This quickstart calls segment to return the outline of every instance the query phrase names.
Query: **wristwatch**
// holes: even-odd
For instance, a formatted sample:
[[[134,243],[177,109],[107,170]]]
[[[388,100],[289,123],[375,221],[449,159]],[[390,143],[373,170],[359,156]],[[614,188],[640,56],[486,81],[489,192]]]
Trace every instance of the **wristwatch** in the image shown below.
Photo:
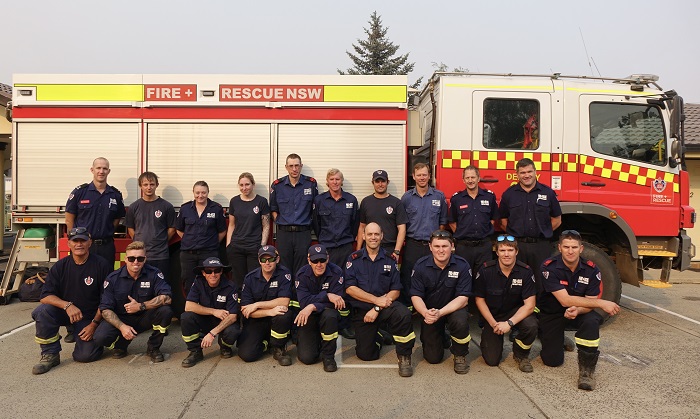
[[[376,312],[380,312],[381,310],[381,308],[380,307],[375,305],[374,308],[374,309]]]
[[[514,327],[514,323],[509,319],[506,321],[507,323],[511,328]]]
[[[401,251],[400,253],[400,250],[396,250],[396,248],[393,252],[393,254],[398,255],[396,256],[400,255]]]
[[[146,307],[145,303],[142,302],[140,305],[140,310],[142,311],[146,311]]]

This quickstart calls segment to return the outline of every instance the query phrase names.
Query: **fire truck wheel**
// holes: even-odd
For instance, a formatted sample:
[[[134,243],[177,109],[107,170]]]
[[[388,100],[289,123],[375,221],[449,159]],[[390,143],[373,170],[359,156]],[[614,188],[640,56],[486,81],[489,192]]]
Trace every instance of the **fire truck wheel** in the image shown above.
[[[606,300],[613,301],[619,304],[621,296],[621,278],[616,266],[610,257],[598,247],[587,242],[583,242],[583,248],[582,257],[594,262],[600,271],[603,279],[603,283],[602,298]],[[603,310],[596,309],[597,312],[602,315],[605,320],[609,317]]]

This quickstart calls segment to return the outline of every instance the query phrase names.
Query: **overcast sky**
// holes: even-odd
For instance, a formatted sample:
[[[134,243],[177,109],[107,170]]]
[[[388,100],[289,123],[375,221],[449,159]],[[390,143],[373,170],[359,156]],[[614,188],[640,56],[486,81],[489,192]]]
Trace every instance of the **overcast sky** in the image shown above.
[[[161,0],[79,1],[17,0],[2,2],[2,54],[0,60],[0,83],[12,84],[12,73],[207,73],[230,74],[335,74],[337,68],[345,69],[352,65],[345,53],[358,38],[364,38],[370,14],[376,10],[389,30],[388,36],[416,64],[410,80],[433,73],[432,62],[443,62],[452,68],[459,66],[478,72],[596,75],[623,77],[636,73],[659,74],[661,88],[677,90],[687,102],[700,103],[700,83],[692,81],[693,74],[700,75],[700,1],[537,1],[365,1],[285,1]]]

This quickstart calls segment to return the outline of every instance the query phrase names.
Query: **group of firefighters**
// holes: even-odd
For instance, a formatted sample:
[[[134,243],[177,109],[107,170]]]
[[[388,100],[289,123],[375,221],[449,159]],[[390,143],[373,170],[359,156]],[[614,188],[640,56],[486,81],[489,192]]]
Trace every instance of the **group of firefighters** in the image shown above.
[[[540,355],[545,366],[559,366],[564,362],[565,327],[576,328],[575,344],[578,349],[579,389],[591,390],[595,388],[594,372],[599,354],[599,328],[603,320],[596,307],[613,316],[619,312],[619,305],[600,298],[602,275],[594,263],[582,258],[583,240],[577,230],[564,230],[557,239],[553,233],[561,225],[561,210],[554,191],[538,182],[534,162],[524,158],[516,164],[518,182],[505,191],[498,206],[493,192],[479,188],[479,169],[470,165],[463,170],[464,190],[453,195],[448,206],[444,193],[430,186],[429,166],[418,162],[412,170],[416,186],[399,198],[388,193],[389,175],[381,169],[371,174],[374,193],[361,200],[343,190],[343,173],[331,168],[326,176],[327,192],[319,195],[315,179],[302,174],[301,156],[291,153],[284,162],[288,175],[272,182],[269,202],[254,193],[254,176],[244,172],[239,179],[240,196],[231,199],[227,224],[222,206],[208,199],[209,186],[201,180],[193,188],[194,200],[181,205],[178,215],[171,204],[156,195],[158,176],[146,171],[138,178],[142,196],[125,211],[120,191],[106,183],[110,164],[104,157],[93,160],[93,180],[72,190],[65,208],[70,256],[59,260],[49,271],[39,306],[32,312],[42,356],[31,372],[41,374],[60,364],[60,326],[68,326],[67,342],[75,341],[73,359],[81,363],[98,360],[107,346],[115,359],[125,357],[129,343],[140,333],[151,330],[146,353],[154,363],[164,361],[160,348],[174,317],[168,244],[174,233],[182,237],[180,253],[182,285],[186,301],[179,323],[189,353],[181,365],[190,368],[205,358],[203,350],[218,342],[222,359],[232,357],[235,345],[239,357],[246,362],[256,361],[268,350],[282,367],[293,363],[286,347],[289,340],[296,342],[298,360],[307,365],[322,361],[324,371],[335,372],[338,334],[355,341],[356,356],[363,361],[378,360],[383,345],[395,344],[400,377],[413,376],[412,354],[415,338],[412,314],[422,317],[420,334],[425,361],[442,363],[447,348],[453,353],[455,373],[469,372],[469,310],[478,311],[482,358],[491,367],[501,363],[505,335],[513,341],[513,357],[522,372],[533,372],[529,350],[538,336],[542,346]],[[125,265],[112,272],[115,227],[125,215],[128,234],[135,240],[126,247]],[[276,247],[268,244],[270,217],[276,227]],[[219,258],[219,244],[226,238],[228,265]],[[558,253],[552,257],[552,241],[558,239]],[[318,243],[312,244],[312,230]]]

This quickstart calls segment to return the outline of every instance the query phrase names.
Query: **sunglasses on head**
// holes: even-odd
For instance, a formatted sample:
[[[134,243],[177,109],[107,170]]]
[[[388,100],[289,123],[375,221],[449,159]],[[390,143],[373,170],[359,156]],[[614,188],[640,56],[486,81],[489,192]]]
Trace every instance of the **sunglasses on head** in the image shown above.
[[[562,237],[572,237],[577,239],[581,239],[582,238],[580,233],[576,230],[571,229],[567,230],[564,230],[561,234]]]
[[[204,268],[203,271],[206,274],[214,274],[214,273],[218,274],[223,272],[223,268]]]
[[[431,238],[445,238],[450,239],[452,238],[452,234],[449,232],[445,230],[437,230],[431,234]]]
[[[324,258],[323,259],[319,259],[311,261],[312,264],[319,264],[326,263],[328,259]]]
[[[262,256],[264,257],[260,257],[259,260],[261,263],[274,262],[275,262],[276,258],[276,256],[272,256],[266,257]]]
[[[497,237],[497,242],[501,242],[505,241],[510,242],[515,242],[515,240],[514,236],[510,235],[501,235]]]
[[[83,227],[75,227],[77,228],[73,228],[69,231],[69,235],[85,234],[87,232],[87,228]]]
[[[128,256],[126,257],[127,261],[132,262],[138,261],[140,263],[144,262],[146,259],[146,257],[144,256]]]

